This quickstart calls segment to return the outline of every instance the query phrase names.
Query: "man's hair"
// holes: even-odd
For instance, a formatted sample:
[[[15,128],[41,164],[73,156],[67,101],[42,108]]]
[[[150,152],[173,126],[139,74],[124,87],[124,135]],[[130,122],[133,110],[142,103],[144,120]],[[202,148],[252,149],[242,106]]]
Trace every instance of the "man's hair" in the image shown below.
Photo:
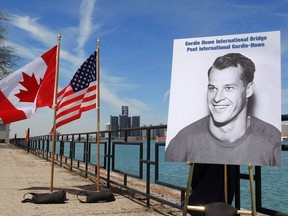
[[[223,56],[219,57],[214,61],[213,65],[209,68],[208,73],[208,78],[213,67],[217,69],[222,70],[231,67],[236,67],[240,66],[242,68],[242,72],[240,78],[243,82],[245,87],[247,84],[253,81],[254,77],[255,69],[255,65],[250,59],[239,53],[230,53]]]

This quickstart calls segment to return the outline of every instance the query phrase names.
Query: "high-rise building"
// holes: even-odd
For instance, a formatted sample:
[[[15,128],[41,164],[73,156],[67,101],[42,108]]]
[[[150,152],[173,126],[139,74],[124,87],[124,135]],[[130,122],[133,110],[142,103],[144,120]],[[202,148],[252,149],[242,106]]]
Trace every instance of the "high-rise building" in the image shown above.
[[[128,106],[122,106],[122,116],[129,116],[129,110]]]
[[[119,129],[125,129],[130,128],[129,125],[130,125],[129,122],[129,117],[126,115],[119,115]],[[125,132],[123,131],[124,132],[120,132],[120,137],[125,137]],[[130,134],[131,133],[127,134],[129,136]]]
[[[140,126],[140,116],[132,116],[131,119],[131,128],[139,128]],[[131,136],[139,136],[137,137],[141,136],[141,134],[139,130],[135,131],[131,131]]]
[[[110,130],[117,130],[119,129],[118,116],[110,116]],[[118,133],[119,132],[114,132],[111,134],[113,139],[114,138],[115,138],[119,136]]]

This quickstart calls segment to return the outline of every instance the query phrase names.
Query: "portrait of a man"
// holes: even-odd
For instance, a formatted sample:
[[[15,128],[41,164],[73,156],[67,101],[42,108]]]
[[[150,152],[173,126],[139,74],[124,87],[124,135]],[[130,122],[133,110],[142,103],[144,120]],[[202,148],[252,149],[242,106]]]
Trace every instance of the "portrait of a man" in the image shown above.
[[[243,165],[247,164],[258,165],[279,166],[281,163],[281,133],[278,128],[269,123],[262,120],[249,113],[248,106],[249,100],[253,96],[255,89],[254,77],[256,69],[254,62],[249,58],[237,52],[230,52],[226,54],[218,57],[207,71],[207,88],[206,97],[208,110],[208,114],[200,119],[184,127],[172,138],[167,147],[165,153],[165,160],[169,161],[207,163],[224,164],[238,164]]]

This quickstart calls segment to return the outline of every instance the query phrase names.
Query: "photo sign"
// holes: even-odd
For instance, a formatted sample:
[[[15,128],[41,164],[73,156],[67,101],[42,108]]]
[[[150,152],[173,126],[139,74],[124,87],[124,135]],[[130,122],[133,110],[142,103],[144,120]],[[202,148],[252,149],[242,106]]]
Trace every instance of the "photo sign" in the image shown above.
[[[253,165],[279,166],[281,162],[281,67],[280,40],[280,31],[254,33],[208,37],[178,39],[174,40],[168,123],[165,153],[165,161],[203,163]]]

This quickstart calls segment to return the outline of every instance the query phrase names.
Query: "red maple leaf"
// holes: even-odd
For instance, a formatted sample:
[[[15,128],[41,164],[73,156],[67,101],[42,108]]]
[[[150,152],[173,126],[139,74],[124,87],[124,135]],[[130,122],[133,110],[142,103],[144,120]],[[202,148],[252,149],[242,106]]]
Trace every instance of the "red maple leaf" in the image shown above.
[[[14,95],[20,99],[20,102],[34,102],[34,101],[36,97],[42,80],[40,78],[40,82],[38,85],[38,83],[34,74],[34,72],[31,77],[23,72],[22,71],[23,77],[23,81],[19,82],[22,86],[26,88],[26,90],[24,90],[20,89],[20,92]]]

